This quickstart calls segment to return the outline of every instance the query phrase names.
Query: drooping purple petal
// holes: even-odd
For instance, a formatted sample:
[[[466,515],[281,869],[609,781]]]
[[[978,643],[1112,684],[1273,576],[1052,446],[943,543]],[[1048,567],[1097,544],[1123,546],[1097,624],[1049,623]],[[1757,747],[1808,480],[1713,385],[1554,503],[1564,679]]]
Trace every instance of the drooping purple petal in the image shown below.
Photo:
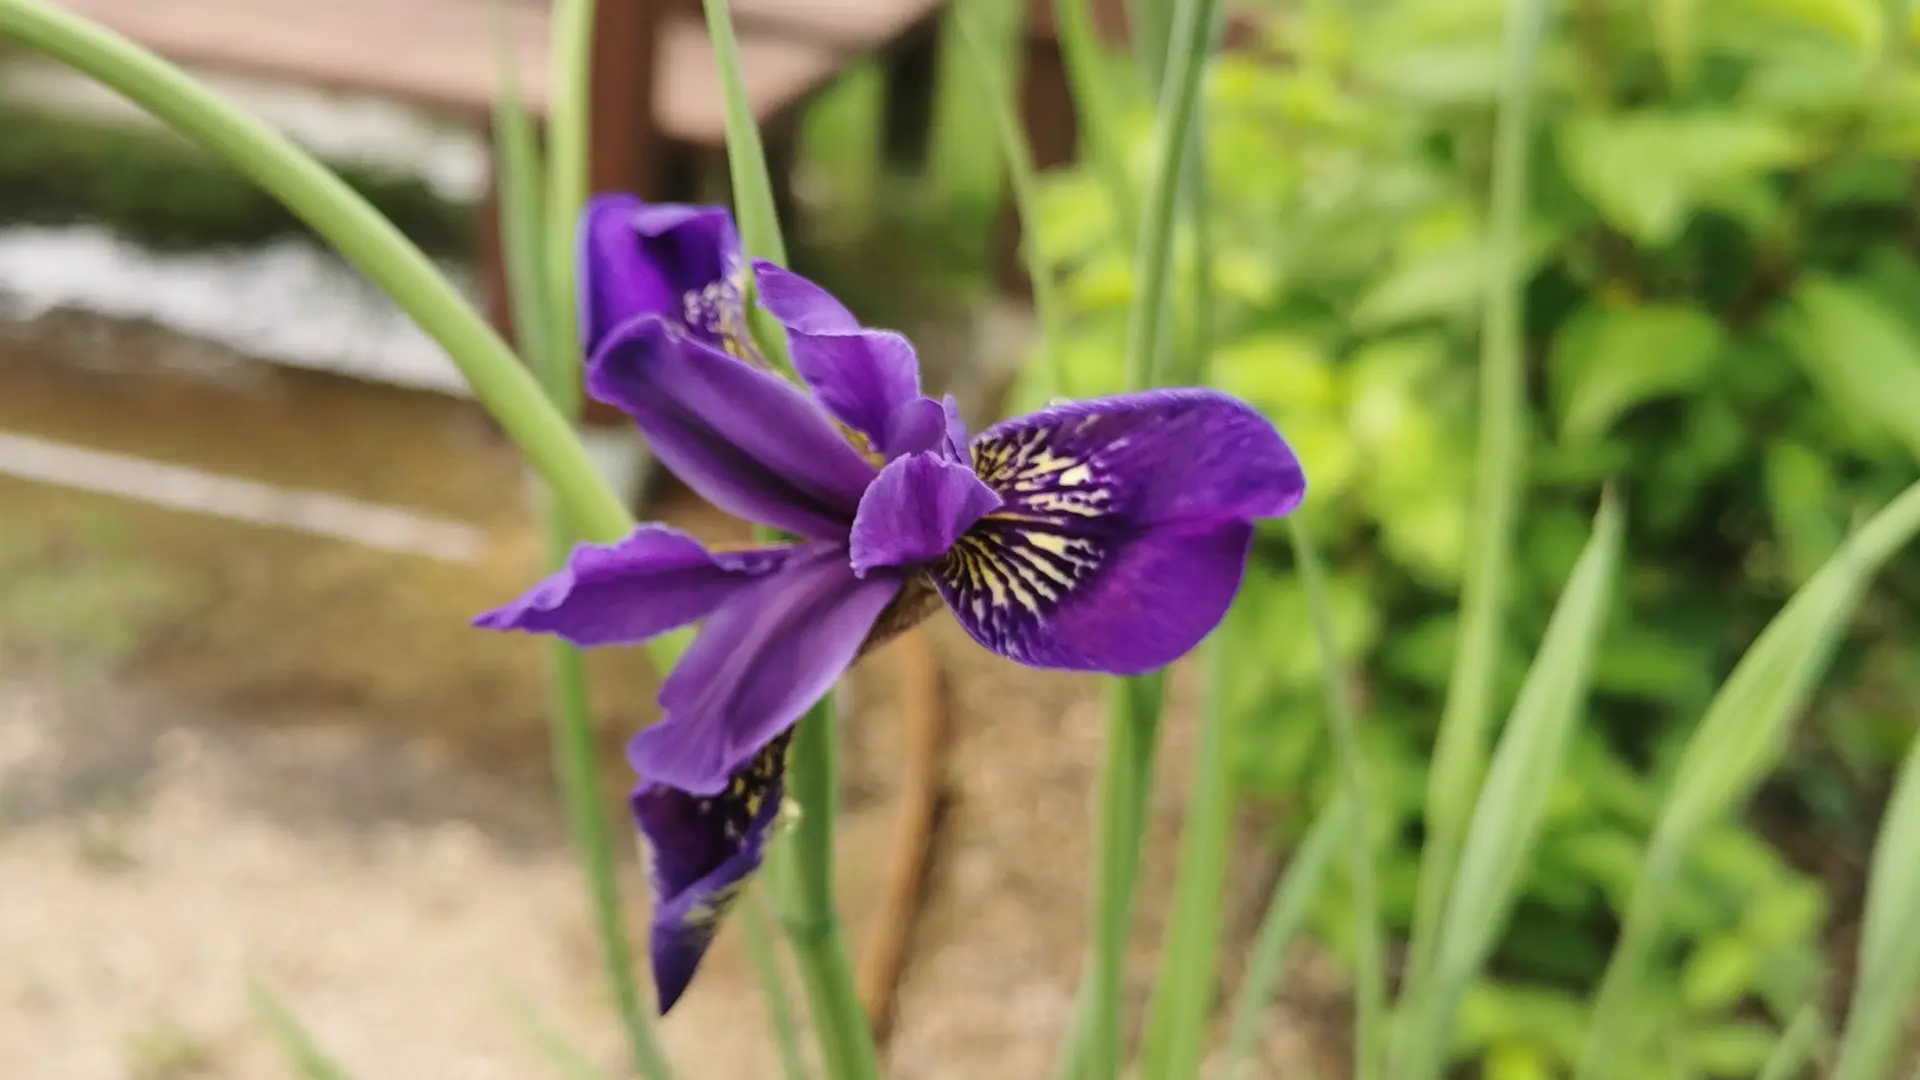
[[[652,780],[641,781],[629,799],[635,820],[649,844],[654,905],[650,937],[650,952],[660,1014],[669,1011],[686,989],[730,906],[763,858],[766,843],[783,798],[787,736],[776,738],[730,779],[723,792],[713,796],[692,795]]]
[[[732,219],[724,208],[673,204],[650,204],[628,194],[602,194],[590,199],[582,215],[579,234],[580,308],[581,331],[586,353],[591,356],[618,327],[640,316],[657,314],[720,349],[742,334],[743,259]]]
[[[553,633],[580,647],[636,643],[703,618],[731,594],[784,564],[795,548],[766,548],[734,552],[709,552],[692,537],[666,526],[643,525],[629,537],[612,545],[578,545],[564,566],[517,600],[473,619],[474,625],[487,629]]]
[[[757,522],[816,539],[843,539],[875,469],[853,449],[803,390],[749,364],[733,363],[708,345],[672,330],[664,320],[648,317],[623,325],[590,361],[586,383],[594,397],[632,414],[659,460],[717,507]]]
[[[972,468],[927,451],[900,457],[888,464],[864,496],[851,533],[850,552],[853,569],[863,575],[876,568],[921,565],[942,557],[979,518],[1000,506],[1003,499],[977,477]]]
[[[889,444],[889,425],[897,409],[921,397],[917,361],[912,345],[898,333],[864,328],[849,311],[820,286],[769,262],[753,263],[759,304],[786,328],[793,367],[835,417],[868,439],[874,449],[889,458],[926,447],[899,448]]]
[[[658,693],[664,719],[637,734],[628,745],[629,760],[639,774],[695,794],[718,794],[730,775],[820,699],[853,661],[864,639],[903,584],[903,576],[878,573],[856,578],[841,544],[810,544],[794,554],[777,573],[765,575],[726,599],[709,617]]]
[[[1061,406],[998,425],[973,442],[975,468],[1006,504],[974,526],[932,574],[957,619],[978,642],[1021,663],[1131,675],[1163,666],[1195,646],[1223,617],[1243,572],[1254,519],[1284,515],[1298,505],[1306,486],[1298,460],[1269,422],[1243,403],[1212,391],[1168,390]]]

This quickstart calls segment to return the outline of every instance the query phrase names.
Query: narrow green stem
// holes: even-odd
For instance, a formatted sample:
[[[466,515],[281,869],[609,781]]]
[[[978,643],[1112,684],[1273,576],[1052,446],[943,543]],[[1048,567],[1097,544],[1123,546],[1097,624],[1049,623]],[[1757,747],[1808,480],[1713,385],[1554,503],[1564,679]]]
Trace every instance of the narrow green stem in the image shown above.
[[[547,358],[552,370],[547,380],[556,405],[571,417],[578,414],[581,378],[581,345],[574,313],[578,308],[576,242],[577,222],[588,197],[592,39],[597,0],[554,0],[548,150],[544,263],[547,271],[547,309],[551,317],[545,327]]]
[[[1166,77],[1178,0],[1127,0],[1127,12],[1132,35],[1134,57],[1141,79],[1151,94],[1159,95]]]
[[[587,697],[584,659],[579,651],[557,640],[551,644],[550,678],[554,699],[551,709],[555,766],[564,799],[571,836],[588,879],[596,932],[615,999],[637,1070],[650,1080],[664,1080],[672,1074],[644,1013],[633,960],[626,938],[613,846],[605,809],[605,795],[598,772],[598,751]],[[572,537],[557,513],[551,515],[549,553],[556,561],[565,559]]]
[[[83,18],[33,0],[0,0],[0,35],[99,80],[191,140],[208,147],[287,206],[346,259],[375,282],[449,354],[481,400],[552,488],[582,532],[597,540],[625,537],[633,525],[627,510],[605,486],[565,419],[548,403],[534,379],[506,345],[417,247],[340,179],[278,133],[212,93],[162,59]]]
[[[740,69],[737,43],[725,0],[701,0],[721,77],[723,104],[726,116],[726,144],[734,201],[734,212],[744,247],[750,255],[785,266],[787,255],[764,149]],[[748,312],[756,342],[771,363],[782,369],[789,367],[784,332],[768,314],[754,305]]]
[[[1158,730],[1165,690],[1165,671],[1112,682],[1109,693],[1106,747],[1096,841],[1094,932],[1081,1076],[1093,1080],[1113,1080],[1121,1064],[1120,1009],[1127,942],[1131,923]]]
[[[1148,1027],[1141,1054],[1141,1076],[1150,1080],[1180,1080],[1197,1075],[1208,1021],[1213,1012],[1224,899],[1237,791],[1233,775],[1237,723],[1227,706],[1231,685],[1233,655],[1248,655],[1237,646],[1257,644],[1247,640],[1257,625],[1230,617],[1228,625],[1206,646],[1208,671],[1203,718],[1192,777],[1172,914],[1161,952],[1161,970],[1153,996]]]
[[[780,964],[772,932],[773,917],[762,889],[757,887],[750,890],[742,913],[742,926],[765,998],[769,1019],[786,1080],[806,1080],[808,1074],[801,1046],[798,1026],[788,992],[786,975]]]
[[[788,769],[788,789],[801,811],[779,865],[777,901],[782,923],[798,964],[829,1080],[878,1080],[877,1053],[857,991],[833,893],[834,823],[837,807],[836,735],[832,700],[826,699],[809,711],[795,730]]]
[[[1375,888],[1373,860],[1368,821],[1369,796],[1359,738],[1359,725],[1332,623],[1324,575],[1314,546],[1297,514],[1287,522],[1319,652],[1330,725],[1342,776],[1350,882],[1354,905],[1355,976],[1356,984],[1355,1080],[1370,1080],[1379,1073],[1379,1054],[1385,1042],[1379,1029],[1385,1006],[1383,934]]]
[[[1126,343],[1128,385],[1136,390],[1160,384],[1167,341],[1162,326],[1167,316],[1176,218],[1200,100],[1199,91],[1208,58],[1208,30],[1213,24],[1221,0],[1180,0],[1176,14],[1175,37],[1165,93],[1161,96],[1156,125],[1153,173],[1140,223],[1135,256],[1135,297],[1131,306]]]
[[[1435,750],[1426,808],[1426,845],[1416,904],[1405,996],[1411,999],[1419,993],[1437,950],[1440,923],[1466,825],[1485,769],[1507,598],[1507,570],[1510,565],[1525,449],[1520,420],[1523,404],[1523,269],[1520,250],[1529,188],[1528,150],[1532,123],[1535,62],[1549,7],[1543,0],[1508,0],[1500,102],[1496,125],[1485,291],[1483,307],[1472,552],[1463,592],[1459,637]]]
[[[1165,685],[1165,672],[1117,681],[1109,697],[1106,758],[1097,828],[1093,950],[1086,987],[1085,1026],[1077,1033],[1084,1045],[1070,1046],[1067,1067],[1084,1064],[1078,1075],[1086,1080],[1115,1080],[1121,1063],[1120,1008],[1125,952],[1138,876],[1139,857]],[[1219,0],[1180,0],[1175,18],[1172,64],[1158,104],[1154,169],[1136,245],[1136,289],[1131,307],[1126,348],[1128,383],[1135,390],[1156,386],[1172,342],[1170,319],[1173,235],[1209,44],[1207,29],[1213,24]]]
[[[596,731],[591,713],[584,660],[579,652],[557,638],[549,644],[551,748],[571,836],[586,878],[603,963],[636,1069],[651,1080],[665,1080],[671,1073],[643,1007],[625,927],[611,828],[599,772]],[[571,216],[543,224],[540,213],[540,169],[530,118],[525,114],[510,63],[502,63],[503,100],[496,111],[495,126],[501,224],[514,316],[525,351],[556,411],[571,419],[578,409],[577,351],[572,344],[560,345],[551,331],[552,318],[553,278],[572,278],[571,262],[553,264],[544,257],[543,232],[571,233]],[[549,565],[563,566],[578,536],[550,491],[546,520]]]
[[[1289,946],[1304,922],[1324,878],[1339,841],[1351,833],[1345,816],[1351,804],[1344,796],[1319,814],[1294,852],[1283,880],[1275,889],[1256,935],[1246,973],[1232,1014],[1222,1075],[1225,1080],[1239,1080],[1244,1075],[1261,1027],[1261,1021],[1280,983]]]
[[[859,998],[834,899],[833,877],[837,782],[833,704],[830,697],[816,705],[797,725],[789,758],[787,789],[802,811],[788,850],[774,859],[781,919],[799,968],[828,1075],[834,1080],[878,1080],[877,1051]],[[726,136],[737,223],[747,253],[782,264],[787,258],[761,139],[747,99],[734,33],[725,0],[702,0],[721,80],[726,118]],[[785,337],[778,324],[756,308],[752,313],[756,342],[775,364],[786,365]]]

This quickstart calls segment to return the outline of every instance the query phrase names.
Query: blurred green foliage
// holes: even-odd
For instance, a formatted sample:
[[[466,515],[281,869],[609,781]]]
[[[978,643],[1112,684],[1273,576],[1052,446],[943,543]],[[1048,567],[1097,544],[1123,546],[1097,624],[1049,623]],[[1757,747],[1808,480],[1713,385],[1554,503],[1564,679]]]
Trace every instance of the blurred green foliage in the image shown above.
[[[1883,26],[1881,6],[1852,0],[1584,0],[1565,9],[1546,48],[1527,240],[1530,462],[1504,689],[1508,701],[1581,547],[1601,485],[1614,483],[1628,508],[1629,551],[1596,669],[1592,712],[1576,738],[1519,905],[1485,982],[1466,1001],[1456,1048],[1495,1078],[1563,1075],[1581,1049],[1588,993],[1605,962],[1682,740],[1752,636],[1860,518],[1914,479],[1920,436],[1920,71],[1912,26]],[[1311,486],[1305,522],[1335,558],[1331,597],[1337,634],[1364,701],[1383,906],[1403,929],[1414,905],[1427,762],[1450,661],[1469,510],[1475,371],[1495,85],[1504,5],[1500,0],[1392,0],[1372,5],[1305,4],[1277,21],[1264,53],[1223,59],[1212,80],[1207,151],[1214,204],[1215,382],[1273,415],[1304,458]],[[1910,731],[1915,637],[1898,613],[1920,590],[1920,565],[1909,557],[1882,576],[1786,771],[1755,816],[1787,824],[1726,823],[1696,848],[1645,1009],[1662,1027],[1648,1075],[1752,1077],[1793,1011],[1820,991],[1825,965],[1821,938],[1838,901],[1804,855],[1864,850],[1892,762]],[[1238,708],[1253,729],[1242,779],[1271,797],[1323,805],[1339,783],[1323,721],[1308,611],[1279,535],[1263,536],[1252,598],[1267,629]],[[1099,179],[1090,169],[1053,178],[1038,241],[1062,273],[1074,320],[1065,358],[1078,393],[1117,391],[1131,271]],[[1321,900],[1318,930],[1337,952],[1349,948],[1351,903],[1338,883]],[[1814,835],[1792,862],[1777,843]],[[1146,118],[1140,118],[1134,165],[1144,170]]]

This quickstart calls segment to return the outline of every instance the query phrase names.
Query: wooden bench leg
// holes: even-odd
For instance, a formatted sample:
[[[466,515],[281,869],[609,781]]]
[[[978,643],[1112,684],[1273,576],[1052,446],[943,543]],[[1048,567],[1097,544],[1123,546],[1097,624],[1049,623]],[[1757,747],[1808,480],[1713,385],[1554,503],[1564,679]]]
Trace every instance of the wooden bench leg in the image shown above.
[[[497,175],[489,168],[486,187],[475,207],[474,235],[476,247],[474,256],[484,313],[495,330],[510,343],[515,343],[511,296],[505,263],[506,255],[503,236]]]
[[[936,100],[937,72],[942,20],[934,17],[895,43],[882,58],[884,87],[881,157],[889,170],[918,175],[927,168]]]

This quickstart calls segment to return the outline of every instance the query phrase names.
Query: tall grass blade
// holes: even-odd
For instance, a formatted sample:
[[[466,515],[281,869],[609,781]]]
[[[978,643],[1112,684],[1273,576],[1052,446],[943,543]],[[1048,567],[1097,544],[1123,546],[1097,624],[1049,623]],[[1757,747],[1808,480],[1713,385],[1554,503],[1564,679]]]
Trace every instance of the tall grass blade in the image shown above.
[[[1576,1080],[1602,1080],[1639,1046],[1635,1001],[1651,955],[1659,942],[1674,885],[1699,834],[1737,807],[1777,762],[1789,726],[1807,705],[1866,587],[1880,567],[1920,531],[1920,485],[1910,486],[1852,535],[1767,626],[1720,689],[1687,744],[1658,817],[1625,916],[1620,936],[1599,988]]]
[[[1131,305],[1126,344],[1128,385],[1135,390],[1156,386],[1164,375],[1168,339],[1162,332],[1169,310],[1175,234],[1182,187],[1193,147],[1192,138],[1201,104],[1200,89],[1211,51],[1211,34],[1222,0],[1180,0],[1165,91],[1159,98],[1154,139],[1153,169],[1139,226],[1135,258],[1136,291]]]
[[[1880,827],[1868,884],[1854,989],[1834,1074],[1835,1080],[1877,1080],[1892,1074],[1893,1059],[1912,1014],[1916,991],[1920,989],[1920,738],[1914,739]]]
[[[779,873],[769,875],[778,887],[782,921],[799,968],[827,1073],[834,1080],[878,1080],[877,1052],[858,995],[833,893],[834,829],[838,795],[833,702],[828,697],[799,721],[790,753],[788,791],[802,809],[799,825],[775,861]],[[744,248],[751,255],[784,264],[786,255],[762,141],[746,93],[736,40],[725,0],[702,0],[722,85],[728,156],[736,216]],[[756,340],[771,361],[786,367],[785,337],[778,324],[756,308],[751,314]]]
[[[734,212],[744,248],[752,256],[784,265],[788,259],[764,148],[741,72],[738,48],[726,0],[701,0],[721,79],[728,163],[734,199]],[[785,334],[774,320],[756,307],[749,312],[756,343],[775,367],[787,368]]]
[[[1077,1075],[1089,1080],[1115,1080],[1121,1060],[1120,1005],[1125,949],[1136,890],[1140,845],[1164,691],[1164,672],[1118,681],[1109,695],[1107,742],[1096,850],[1093,948],[1081,1038],[1068,1052],[1085,1063]],[[1151,387],[1162,372],[1171,337],[1166,317],[1171,305],[1172,255],[1181,180],[1200,99],[1199,88],[1208,61],[1208,33],[1220,0],[1180,0],[1166,93],[1161,96],[1156,125],[1154,174],[1140,224],[1136,260],[1136,291],[1131,304],[1127,343],[1128,384],[1136,390]]]
[[[645,1077],[663,1079],[671,1074],[645,1012],[626,932],[616,859],[600,775],[596,730],[590,710],[584,659],[576,649],[556,639],[548,643],[552,756],[572,839],[587,880],[602,962],[636,1069]],[[525,113],[502,17],[499,21],[501,100],[495,111],[494,129],[501,232],[513,315],[524,355],[538,374],[547,399],[569,420],[577,416],[579,400],[578,353],[570,320],[557,319],[552,305],[560,294],[552,279],[573,277],[573,260],[554,264],[543,241],[549,228],[571,237],[573,213],[543,222],[541,215],[541,170],[530,118]],[[554,567],[562,566],[578,537],[559,503],[546,508],[548,561]],[[555,128],[585,125],[564,108],[555,110]],[[564,323],[566,345],[555,338],[554,323]],[[556,147],[570,145],[556,134]]]
[[[741,914],[741,923],[763,992],[784,1078],[788,1080],[807,1080],[808,1073],[785,974],[781,967],[772,932],[773,919],[762,889],[754,886],[749,892]]]
[[[1764,1064],[1755,1080],[1793,1080],[1802,1075],[1808,1065],[1816,1059],[1826,1038],[1826,1027],[1818,1000],[1809,1002],[1798,1010]]]
[[[1205,648],[1208,671],[1199,741],[1193,772],[1171,918],[1163,940],[1159,978],[1154,991],[1141,1058],[1140,1075],[1147,1080],[1166,1080],[1196,1076],[1216,998],[1216,973],[1236,795],[1233,771],[1237,724],[1227,707],[1235,657],[1255,656],[1255,627],[1246,617],[1230,618],[1228,624]]]
[[[1045,397],[1070,397],[1062,350],[1064,314],[1056,295],[1054,275],[1037,243],[1037,180],[1031,154],[1014,107],[1013,99],[988,47],[986,33],[980,25],[979,5],[963,3],[955,5],[951,17],[977,81],[988,89],[994,121],[1023,238],[1022,251],[1040,328],[1048,385]]]
[[[523,1032],[549,1064],[556,1074],[566,1080],[612,1080],[607,1074],[591,1061],[586,1053],[551,1024],[522,994],[508,991],[505,995],[506,1005]]]
[[[833,895],[834,821],[837,809],[834,708],[830,697],[810,711],[795,728],[787,791],[802,809],[797,826],[774,862],[778,872],[772,875],[782,923],[795,958],[810,1007],[825,1073],[832,1080],[878,1080],[880,1074],[874,1042],[858,994]]]
[[[1514,543],[1516,505],[1523,476],[1525,447],[1522,439],[1524,284],[1521,241],[1530,189],[1528,154],[1535,106],[1537,57],[1551,7],[1543,0],[1507,0],[1490,206],[1487,273],[1482,311],[1478,427],[1470,560],[1464,585],[1459,635],[1427,792],[1425,848],[1410,945],[1407,993],[1417,996],[1439,945],[1438,933],[1462,838],[1485,765],[1508,588],[1506,576]]]
[[[1496,748],[1464,842],[1460,864],[1445,909],[1436,962],[1424,995],[1405,1003],[1409,1013],[1398,1030],[1390,1074],[1398,1080],[1429,1080],[1442,1074],[1458,1009],[1471,982],[1479,975],[1513,907],[1563,765],[1565,748],[1586,704],[1592,664],[1621,555],[1624,527],[1613,498],[1604,498],[1592,534],[1554,610],[1541,645]]]
[[[248,990],[253,1007],[300,1076],[308,1080],[349,1080],[350,1074],[333,1060],[320,1046],[307,1029],[279,999],[262,984],[250,980]]]
[[[546,177],[547,214],[544,232],[547,309],[546,344],[549,392],[570,417],[577,417],[581,378],[580,342],[573,314],[578,308],[578,271],[575,255],[575,229],[588,195],[592,45],[597,0],[554,0],[550,98],[551,104],[548,128],[549,171]]]
[[[519,352],[537,374],[550,400],[565,404],[571,383],[558,369],[568,359],[565,350],[556,350],[550,258],[545,241],[543,164],[533,121],[525,109],[507,21],[507,0],[493,0],[501,93],[493,114],[495,175],[508,294]],[[560,410],[571,418],[570,403]]]
[[[1220,1080],[1247,1080],[1246,1074],[1263,1018],[1280,984],[1288,949],[1303,924],[1318,893],[1339,842],[1351,833],[1350,815],[1352,804],[1344,795],[1316,819],[1297,848],[1281,882],[1276,886],[1255,938],[1247,970],[1233,1010]]]
[[[1376,892],[1368,809],[1370,795],[1360,748],[1357,712],[1337,646],[1325,581],[1316,550],[1297,514],[1288,520],[1289,533],[1311,618],[1320,658],[1331,733],[1341,767],[1350,886],[1354,902],[1355,1008],[1354,1056],[1357,1080],[1368,1080],[1377,1074],[1384,1034],[1380,1029],[1385,1010],[1384,936]]]
[[[1130,230],[1139,219],[1139,210],[1126,160],[1120,117],[1133,101],[1133,96],[1116,87],[1103,68],[1103,58],[1088,0],[1053,0],[1062,58],[1090,157],[1105,186],[1124,249],[1130,249],[1136,238]]]

